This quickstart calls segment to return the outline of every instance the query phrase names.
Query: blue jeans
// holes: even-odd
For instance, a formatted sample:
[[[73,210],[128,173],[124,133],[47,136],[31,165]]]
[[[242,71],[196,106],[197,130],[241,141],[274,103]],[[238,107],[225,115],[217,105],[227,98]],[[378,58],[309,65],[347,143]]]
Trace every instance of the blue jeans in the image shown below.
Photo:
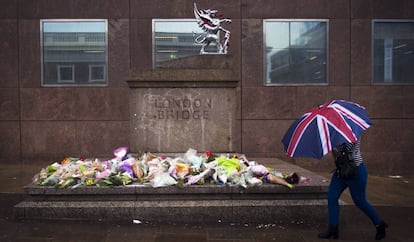
[[[378,225],[382,221],[375,210],[366,199],[366,187],[368,175],[367,170],[363,163],[357,167],[357,171],[356,175],[350,178],[346,179],[340,178],[334,171],[329,188],[328,197],[329,225],[333,226],[337,226],[339,222],[339,205],[338,200],[345,189],[349,187],[350,192],[354,203],[360,209],[370,218],[374,225]]]

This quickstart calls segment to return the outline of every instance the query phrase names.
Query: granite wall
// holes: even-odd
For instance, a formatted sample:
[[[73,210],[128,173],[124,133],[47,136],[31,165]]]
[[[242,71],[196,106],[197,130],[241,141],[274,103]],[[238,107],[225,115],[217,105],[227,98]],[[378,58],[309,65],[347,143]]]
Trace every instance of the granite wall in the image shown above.
[[[127,83],[132,72],[152,69],[152,46],[151,35],[153,18],[193,18],[193,1],[187,0],[19,0],[0,0],[0,164],[23,170],[28,164],[36,164],[40,167],[65,156],[109,157],[116,146],[130,146],[130,117],[129,100],[130,88]],[[301,159],[286,159],[280,139],[291,122],[309,108],[329,100],[341,98],[352,100],[366,106],[374,124],[363,137],[362,148],[367,165],[372,173],[385,174],[412,174],[414,166],[412,161],[414,142],[414,86],[376,86],[371,84],[371,19],[414,19],[414,1],[408,0],[239,0],[217,1],[199,0],[198,6],[218,9],[228,18],[234,20],[229,27],[231,34],[229,53],[233,60],[232,70],[238,78],[236,99],[239,110],[234,118],[239,121],[236,151],[252,157],[278,157],[312,170],[329,171],[333,166],[328,157],[321,160]],[[108,19],[108,87],[41,87],[40,38],[40,19]],[[262,20],[269,19],[329,19],[329,86],[289,86],[267,87],[263,86],[263,45]]]

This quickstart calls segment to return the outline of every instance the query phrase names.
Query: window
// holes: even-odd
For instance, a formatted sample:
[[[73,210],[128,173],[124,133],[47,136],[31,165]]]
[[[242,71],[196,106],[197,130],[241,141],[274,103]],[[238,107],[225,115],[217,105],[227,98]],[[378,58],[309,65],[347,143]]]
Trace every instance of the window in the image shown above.
[[[42,86],[71,86],[94,85],[102,86],[107,85],[106,75],[107,55],[107,20],[41,20],[41,36]]]
[[[373,37],[372,49],[373,57],[373,84],[414,84],[414,20],[407,21],[401,20],[374,20],[372,25]]]
[[[74,81],[74,65],[57,65],[58,83],[73,83]]]
[[[327,42],[328,20],[265,20],[263,24],[264,32],[264,51],[265,85],[325,85],[328,83],[327,78]]]
[[[100,82],[105,80],[105,66],[103,65],[89,65],[89,81],[92,82]]]
[[[157,20],[153,20],[153,67],[160,67],[162,62],[177,58],[194,55],[199,55],[201,47],[201,44],[196,44],[195,39],[203,33],[203,32],[197,24],[195,20],[186,19],[172,20],[155,19]],[[214,44],[212,44],[205,50],[212,52],[218,47]]]

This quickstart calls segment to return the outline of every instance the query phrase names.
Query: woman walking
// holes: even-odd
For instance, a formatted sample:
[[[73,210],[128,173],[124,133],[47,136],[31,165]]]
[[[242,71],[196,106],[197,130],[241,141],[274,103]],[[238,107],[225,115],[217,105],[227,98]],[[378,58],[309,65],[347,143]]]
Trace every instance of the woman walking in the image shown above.
[[[342,149],[344,149],[348,151],[356,167],[355,174],[350,177],[346,178],[340,176],[338,171],[333,173],[328,193],[328,201],[329,223],[328,230],[318,235],[319,238],[327,239],[332,238],[337,239],[339,235],[338,225],[339,221],[339,205],[338,200],[345,189],[349,188],[353,201],[357,207],[365,213],[369,217],[376,228],[376,240],[380,240],[386,237],[386,229],[388,226],[381,218],[376,211],[366,199],[366,188],[368,175],[360,150],[360,139],[355,143],[346,143],[338,147],[335,147],[332,153],[335,159],[339,156]]]

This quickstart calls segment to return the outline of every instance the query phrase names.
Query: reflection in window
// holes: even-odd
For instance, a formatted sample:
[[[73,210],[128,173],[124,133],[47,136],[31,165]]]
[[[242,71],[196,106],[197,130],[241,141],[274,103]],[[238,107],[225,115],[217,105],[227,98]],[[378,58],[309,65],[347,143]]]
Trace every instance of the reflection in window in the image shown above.
[[[74,65],[57,65],[58,83],[73,83],[74,81]]]
[[[41,20],[42,68],[42,86],[79,85],[107,85],[106,77],[107,51],[107,20]]]
[[[414,21],[391,21],[373,20],[373,42],[372,46],[373,50],[373,82],[376,84],[414,84]]]
[[[163,62],[173,59],[194,55],[199,55],[201,47],[201,44],[195,44],[195,37],[202,33],[202,31],[197,24],[195,20],[186,19],[174,20],[166,20],[158,19],[153,21],[153,53],[154,67],[160,67]],[[215,51],[217,47],[213,43],[208,48],[207,46],[206,51]]]
[[[265,85],[293,85],[316,84],[327,84],[327,21],[319,21],[265,20],[263,26],[264,26],[265,66]]]
[[[103,65],[89,65],[89,81],[92,82],[100,82],[105,80],[105,66]]]

